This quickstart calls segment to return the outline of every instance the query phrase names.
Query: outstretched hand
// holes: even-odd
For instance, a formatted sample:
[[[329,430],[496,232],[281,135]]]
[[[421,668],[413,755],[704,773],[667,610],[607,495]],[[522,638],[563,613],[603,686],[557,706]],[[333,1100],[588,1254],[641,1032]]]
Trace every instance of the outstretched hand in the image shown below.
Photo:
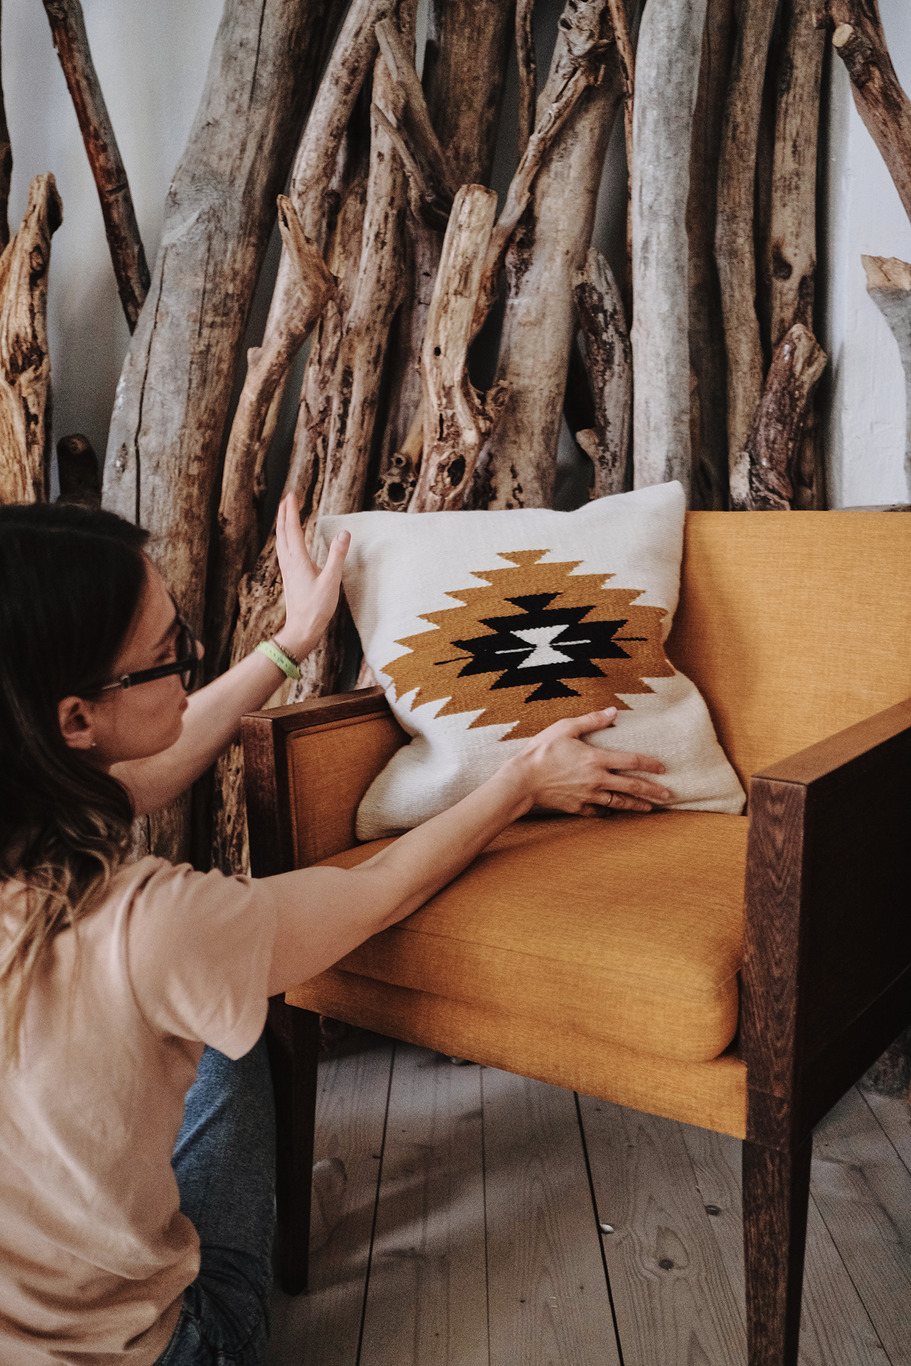
[[[643,773],[662,774],[665,770],[663,764],[651,757],[632,752],[598,748],[584,742],[584,736],[613,725],[617,713],[616,707],[553,723],[528,742],[515,761],[529,771],[536,806],[575,814],[596,815],[607,809],[646,812],[656,804],[663,805],[673,800],[673,793],[665,787],[639,775]]]
[[[286,619],[277,639],[299,658],[303,658],[320,639],[337,607],[340,589],[342,569],[351,536],[345,531],[337,533],[330,546],[325,565],[321,571],[315,566],[307,550],[296,497],[292,492],[281,501],[276,520],[276,551],[283,582]]]

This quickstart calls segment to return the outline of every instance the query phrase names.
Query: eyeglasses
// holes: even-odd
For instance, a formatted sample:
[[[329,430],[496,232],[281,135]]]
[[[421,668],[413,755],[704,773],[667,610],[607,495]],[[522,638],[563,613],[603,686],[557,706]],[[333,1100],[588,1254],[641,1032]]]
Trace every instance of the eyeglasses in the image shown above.
[[[198,683],[201,663],[197,640],[188,622],[178,612],[176,618],[175,661],[123,675],[115,681],[105,684],[94,690],[99,693],[112,690],[128,688],[176,674],[180,677],[185,692],[191,692]]]

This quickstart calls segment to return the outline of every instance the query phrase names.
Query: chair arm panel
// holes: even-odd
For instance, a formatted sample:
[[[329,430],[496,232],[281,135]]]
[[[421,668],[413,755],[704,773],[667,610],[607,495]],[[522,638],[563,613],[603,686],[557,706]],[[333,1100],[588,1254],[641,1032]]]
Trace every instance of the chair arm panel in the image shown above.
[[[259,711],[243,718],[242,727],[251,864],[255,876],[265,876],[306,866],[351,847],[356,843],[354,828],[357,806],[375,776],[408,737],[395,720],[380,688],[371,688]]]
[[[750,1095],[749,1137],[777,1146],[798,1140],[883,1050],[911,1015],[911,998],[904,987],[911,965],[911,789],[911,698],[769,768],[752,779],[745,898],[745,932],[740,1052],[747,1064]]]

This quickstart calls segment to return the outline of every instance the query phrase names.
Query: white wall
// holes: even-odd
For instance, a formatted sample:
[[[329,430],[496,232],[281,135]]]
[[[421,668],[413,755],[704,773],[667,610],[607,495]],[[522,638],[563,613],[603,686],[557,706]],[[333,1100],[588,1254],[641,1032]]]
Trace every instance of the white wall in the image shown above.
[[[830,62],[826,196],[822,209],[823,238],[820,339],[832,358],[826,386],[829,499],[833,506],[911,501],[904,473],[905,390],[896,344],[878,310],[865,293],[861,253],[911,258],[911,228],[882,160],[854,109],[846,73],[838,58]],[[3,79],[14,158],[10,219],[14,232],[24,210],[29,179],[40,171],[54,171],[64,205],[64,223],[53,240],[49,300],[55,437],[81,430],[103,454],[114,391],[128,339],[112,273],[98,203],[75,119],[41,4],[23,1],[3,7]],[[166,191],[196,110],[224,0],[83,0],[89,38],[130,181],[144,243],[151,264],[157,248]],[[879,0],[883,21],[900,81],[911,92],[911,6],[907,0]],[[551,22],[558,0],[537,5]]]
[[[829,504],[834,507],[911,502],[904,465],[906,436],[905,385],[896,342],[878,308],[867,295],[861,255],[896,257],[911,262],[911,225],[880,154],[855,109],[848,76],[839,57],[832,56],[828,96],[827,192],[824,207],[824,248],[820,263],[824,287],[820,340],[830,355],[827,434]],[[906,0],[878,0],[893,65],[905,90],[911,92],[911,7]]]

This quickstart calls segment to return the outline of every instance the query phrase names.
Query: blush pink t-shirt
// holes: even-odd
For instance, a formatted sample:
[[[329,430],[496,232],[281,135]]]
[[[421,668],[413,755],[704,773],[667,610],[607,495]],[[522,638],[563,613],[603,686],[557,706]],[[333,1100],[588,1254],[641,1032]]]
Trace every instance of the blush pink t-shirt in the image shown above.
[[[29,992],[20,1063],[0,1072],[0,1362],[5,1366],[114,1366],[148,1366],[164,1351],[176,1323],[183,1291],[199,1271],[199,1242],[191,1223],[180,1213],[178,1189],[169,1163],[204,1043],[236,1059],[251,1049],[263,1029],[276,919],[273,897],[263,882],[198,872],[151,856],[117,871],[103,900],[76,928],[57,935]],[[0,889],[0,925],[14,918],[20,889],[11,883]]]

